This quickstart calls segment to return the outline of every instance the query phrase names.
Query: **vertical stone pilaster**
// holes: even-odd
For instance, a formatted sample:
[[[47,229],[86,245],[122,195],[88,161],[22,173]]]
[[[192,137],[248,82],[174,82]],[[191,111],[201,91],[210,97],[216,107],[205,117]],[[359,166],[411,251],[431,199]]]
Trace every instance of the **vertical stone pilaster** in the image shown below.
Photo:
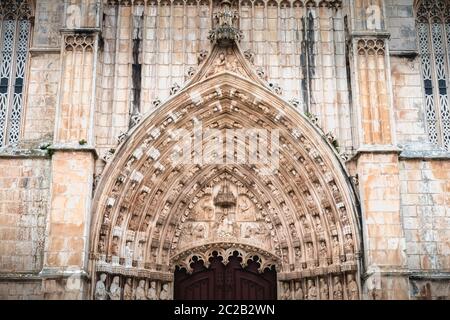
[[[350,4],[349,34],[350,64],[352,79],[354,127],[354,143],[356,151],[355,162],[359,179],[359,189],[361,200],[362,222],[364,245],[365,272],[363,274],[365,299],[404,299],[408,297],[408,283],[406,275],[405,240],[400,211],[400,193],[399,154],[396,141],[392,101],[389,44],[390,34],[385,30],[384,0],[355,0]]]
[[[40,274],[43,279],[44,299],[82,299],[87,297],[87,289],[88,239],[91,215],[92,188],[96,153],[93,147],[94,143],[95,86],[99,38],[98,17],[94,16],[101,11],[96,9],[100,3],[94,0],[77,3],[71,2],[65,5],[65,26],[62,30],[61,47],[61,80],[56,115],[56,122],[53,144],[50,148],[53,152],[51,169],[52,167],[50,213],[47,219],[47,225],[43,269]]]

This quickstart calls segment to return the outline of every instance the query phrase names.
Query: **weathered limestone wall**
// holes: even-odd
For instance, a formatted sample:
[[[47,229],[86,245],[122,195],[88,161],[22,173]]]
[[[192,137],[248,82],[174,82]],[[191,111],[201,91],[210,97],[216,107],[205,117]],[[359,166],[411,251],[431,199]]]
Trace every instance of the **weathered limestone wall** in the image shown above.
[[[385,5],[386,27],[391,35],[390,43],[392,52],[413,52],[417,50],[417,46],[414,11],[414,0],[384,0]]]
[[[36,279],[38,273],[42,270],[45,236],[46,221],[48,213],[50,190],[50,161],[46,159],[36,159],[0,158],[0,271],[0,298],[39,298],[41,281]]]
[[[137,112],[144,114],[155,110],[155,101],[163,101],[168,98],[172,87],[184,84],[198,67],[198,59],[201,52],[211,50],[208,33],[212,26],[211,12],[215,10],[209,1],[187,2],[176,1],[170,4],[164,1],[157,5],[149,1],[146,6],[136,5],[104,5],[103,33],[104,47],[100,54],[103,67],[101,86],[103,92],[97,116],[98,130],[96,134],[97,146],[101,154],[115,146],[120,133],[128,131],[131,116]],[[333,132],[345,149],[351,149],[350,112],[345,53],[345,39],[343,10],[328,4],[321,7],[317,4],[307,8],[299,2],[291,4],[284,2],[243,1],[239,6],[240,25],[244,35],[241,45],[243,50],[248,52],[255,65],[265,79],[283,90],[283,97],[287,100],[298,99],[300,112],[306,111],[318,115],[320,124],[325,132]],[[141,88],[134,87],[135,67],[141,70]],[[136,88],[141,92],[139,101],[133,101]]]
[[[428,138],[426,130],[422,79],[420,73],[420,60],[413,58],[391,56],[391,61],[393,104],[395,112],[395,124],[398,143],[402,145],[406,145],[417,142],[426,142]]]
[[[23,127],[23,139],[30,140],[45,140],[52,141],[48,137],[53,135],[55,124],[55,117],[58,92],[60,75],[60,55],[51,53],[39,53],[31,53],[30,64],[30,68],[28,82],[28,93],[26,103],[25,119]]]
[[[358,161],[358,174],[360,178],[360,193],[362,205],[363,221],[364,255],[367,281],[366,279],[365,294],[369,296],[376,294],[379,299],[407,299],[408,285],[402,274],[406,263],[404,234],[400,212],[400,187],[398,157],[397,153],[387,154],[369,154],[361,155]]]
[[[407,267],[412,274],[410,278],[410,298],[441,298],[450,296],[450,287],[448,278],[443,277],[443,272],[450,272],[450,163],[446,161],[432,160],[428,161],[420,160],[401,160],[400,167],[401,213],[406,243],[406,251],[405,249]]]

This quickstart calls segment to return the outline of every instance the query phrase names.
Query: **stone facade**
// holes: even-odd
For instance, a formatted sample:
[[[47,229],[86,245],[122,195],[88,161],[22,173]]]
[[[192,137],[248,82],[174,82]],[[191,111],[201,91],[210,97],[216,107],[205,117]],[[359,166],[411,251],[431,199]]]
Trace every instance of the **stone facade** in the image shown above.
[[[286,1],[134,0],[68,0],[57,3],[51,0],[7,1],[0,8],[0,27],[11,7],[23,10],[32,22],[27,59],[19,142],[0,145],[0,299],[172,299],[175,268],[190,270],[192,261],[206,261],[215,254],[226,259],[236,252],[244,260],[257,255],[260,268],[274,268],[277,273],[279,299],[450,299],[450,152],[430,142],[421,59],[416,29],[417,11],[423,1],[403,0]],[[192,153],[194,161],[173,164],[174,141],[195,132],[197,123],[216,134],[232,129],[237,158],[251,147],[251,140],[238,141],[238,129],[265,129],[279,151],[276,170],[264,175],[260,163],[209,163],[221,138],[212,132],[196,142],[203,154]],[[449,6],[448,1],[438,0],[439,5]]]

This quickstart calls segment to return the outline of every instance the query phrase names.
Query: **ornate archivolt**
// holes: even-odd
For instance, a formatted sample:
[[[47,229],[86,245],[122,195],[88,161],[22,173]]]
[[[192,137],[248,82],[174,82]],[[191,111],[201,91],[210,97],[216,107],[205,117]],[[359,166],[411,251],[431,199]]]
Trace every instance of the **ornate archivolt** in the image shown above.
[[[174,269],[178,266],[189,270],[193,257],[200,258],[207,264],[212,252],[226,258],[230,252],[237,251],[243,258],[243,265],[251,255],[259,257],[260,269],[275,266],[283,283],[289,287],[291,298],[299,282],[306,291],[310,280],[319,286],[320,276],[332,285],[330,276],[337,276],[344,286],[347,274],[356,279],[361,248],[355,202],[350,183],[337,154],[330,144],[308,120],[276,94],[255,72],[237,44],[226,47],[216,45],[186,87],[178,91],[154,113],[144,119],[123,141],[111,162],[106,167],[96,192],[91,234],[91,258],[93,271],[135,277],[135,287],[143,277],[158,282],[160,287],[171,283]],[[270,148],[279,165],[235,161],[249,150],[250,139],[239,139],[238,129],[258,129],[267,132]],[[190,162],[174,162],[174,156],[183,153],[179,139],[191,138],[195,147],[189,155]],[[217,144],[227,144],[226,140],[234,146],[233,153],[217,160]],[[231,139],[221,139],[217,135],[205,133],[212,129]],[[205,134],[198,137],[197,131],[200,124]]]

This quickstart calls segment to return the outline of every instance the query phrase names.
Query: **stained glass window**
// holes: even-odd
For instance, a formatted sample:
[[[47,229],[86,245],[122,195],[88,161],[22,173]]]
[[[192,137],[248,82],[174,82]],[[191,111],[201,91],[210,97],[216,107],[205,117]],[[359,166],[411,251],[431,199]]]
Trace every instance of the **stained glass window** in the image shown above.
[[[450,49],[450,0],[424,0],[419,3],[417,14],[417,28],[422,67],[422,76],[424,83],[426,116],[429,138],[431,142],[443,146],[450,151],[450,113],[448,97],[449,83]]]
[[[20,134],[20,127],[23,108],[24,81],[28,52],[30,32],[30,8],[26,0],[2,0],[0,3],[0,147],[18,142]]]

